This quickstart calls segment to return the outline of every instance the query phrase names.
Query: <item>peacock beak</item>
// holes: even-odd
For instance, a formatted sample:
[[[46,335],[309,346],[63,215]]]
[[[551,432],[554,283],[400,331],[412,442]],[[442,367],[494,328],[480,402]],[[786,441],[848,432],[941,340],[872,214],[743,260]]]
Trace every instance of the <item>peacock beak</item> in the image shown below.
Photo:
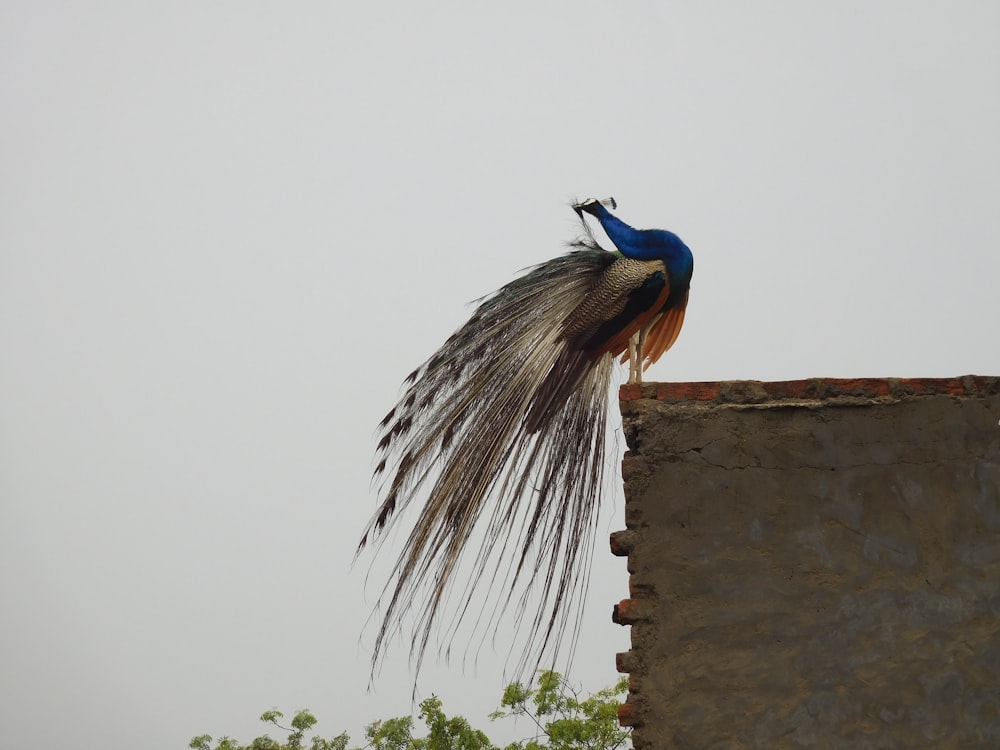
[[[617,209],[617,203],[613,197],[599,200],[592,198],[573,204],[573,208],[582,219],[583,212],[585,212],[600,216],[599,212],[595,211],[594,207],[598,205],[613,209]]]

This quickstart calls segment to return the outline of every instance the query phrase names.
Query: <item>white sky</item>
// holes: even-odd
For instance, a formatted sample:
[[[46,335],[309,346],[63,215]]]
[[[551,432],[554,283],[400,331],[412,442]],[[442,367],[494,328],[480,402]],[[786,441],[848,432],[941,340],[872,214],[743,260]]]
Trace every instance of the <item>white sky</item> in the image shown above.
[[[676,230],[695,251],[696,266],[686,327],[676,347],[648,374],[651,379],[691,380],[1000,374],[1000,4],[993,2],[691,2],[666,3],[148,3],[0,3],[0,746],[184,748],[195,733],[255,737],[261,710],[312,708],[327,736],[411,710],[406,648],[393,648],[373,692],[365,692],[372,634],[361,630],[382,578],[378,570],[364,595],[364,567],[349,569],[356,540],[376,501],[369,488],[374,426],[395,400],[399,383],[471,312],[467,302],[504,284],[520,269],[558,253],[575,231],[570,198],[615,195],[624,221]],[[628,630],[609,623],[612,604],[627,595],[626,569],[599,538],[587,619],[573,677],[589,690],[614,682],[614,653],[628,648]],[[486,722],[502,691],[503,645],[472,669],[429,663],[419,685],[499,740],[518,733]],[[602,529],[623,528],[621,491],[608,495]]]

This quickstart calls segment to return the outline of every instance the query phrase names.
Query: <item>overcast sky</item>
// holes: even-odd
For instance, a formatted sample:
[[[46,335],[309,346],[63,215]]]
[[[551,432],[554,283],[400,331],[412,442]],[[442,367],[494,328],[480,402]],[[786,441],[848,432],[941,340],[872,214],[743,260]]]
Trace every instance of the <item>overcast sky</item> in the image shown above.
[[[559,253],[576,231],[570,198],[614,195],[625,222],[677,231],[696,255],[686,326],[675,348],[648,373],[648,379],[693,380],[1000,374],[1000,4],[993,2],[577,2],[569,3],[0,2],[0,746],[15,748],[184,748],[195,734],[256,736],[262,710],[312,708],[327,736],[346,729],[359,741],[367,721],[409,712],[412,680],[405,646],[390,648],[381,678],[366,692],[373,629],[362,630],[386,570],[350,565],[359,534],[376,504],[369,486],[376,423],[395,401],[400,382],[470,314],[468,302],[504,284],[524,267]],[[620,483],[606,497],[587,613],[573,678],[590,691],[614,682],[614,653],[628,648],[628,630],[610,623],[611,605],[628,594],[624,561],[609,556],[603,533],[624,527]],[[419,687],[504,741],[520,733],[485,721],[503,691],[503,643],[468,666],[427,663]]]

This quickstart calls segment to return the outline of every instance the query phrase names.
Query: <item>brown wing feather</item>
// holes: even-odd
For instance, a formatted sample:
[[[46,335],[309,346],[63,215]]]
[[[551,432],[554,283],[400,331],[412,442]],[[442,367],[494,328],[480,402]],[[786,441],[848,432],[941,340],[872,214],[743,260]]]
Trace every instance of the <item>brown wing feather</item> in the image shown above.
[[[683,326],[688,298],[686,293],[681,303],[664,313],[648,332],[643,350],[644,370],[654,363],[667,351],[671,348],[676,341]]]
[[[688,298],[687,293],[680,305],[664,313],[651,327],[647,335],[643,351],[644,357],[644,370],[659,359],[663,354],[671,348],[678,338],[684,320]],[[618,360],[622,363],[628,362],[629,356],[627,350]]]
[[[610,353],[615,357],[627,351],[630,338],[658,314],[657,310],[663,305],[669,295],[669,284],[666,284],[655,302],[649,309],[638,316],[613,337],[598,351],[592,355],[595,359],[605,353]]]

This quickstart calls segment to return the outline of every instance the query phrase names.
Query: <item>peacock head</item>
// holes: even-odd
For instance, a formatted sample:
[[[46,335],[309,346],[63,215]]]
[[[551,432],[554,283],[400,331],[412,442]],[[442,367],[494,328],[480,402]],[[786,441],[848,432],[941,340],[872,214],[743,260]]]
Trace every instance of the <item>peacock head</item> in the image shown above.
[[[670,272],[678,278],[689,280],[693,271],[693,258],[690,250],[678,236],[672,232],[660,229],[635,229],[611,213],[608,209],[618,207],[613,197],[603,200],[589,199],[572,205],[582,220],[584,212],[597,218],[602,228],[618,250],[625,257],[640,260],[661,260],[666,263]]]
[[[573,208],[582,219],[583,213],[586,212],[600,219],[604,215],[608,215],[606,208],[617,209],[617,203],[613,197],[600,200],[591,198],[573,204]]]

